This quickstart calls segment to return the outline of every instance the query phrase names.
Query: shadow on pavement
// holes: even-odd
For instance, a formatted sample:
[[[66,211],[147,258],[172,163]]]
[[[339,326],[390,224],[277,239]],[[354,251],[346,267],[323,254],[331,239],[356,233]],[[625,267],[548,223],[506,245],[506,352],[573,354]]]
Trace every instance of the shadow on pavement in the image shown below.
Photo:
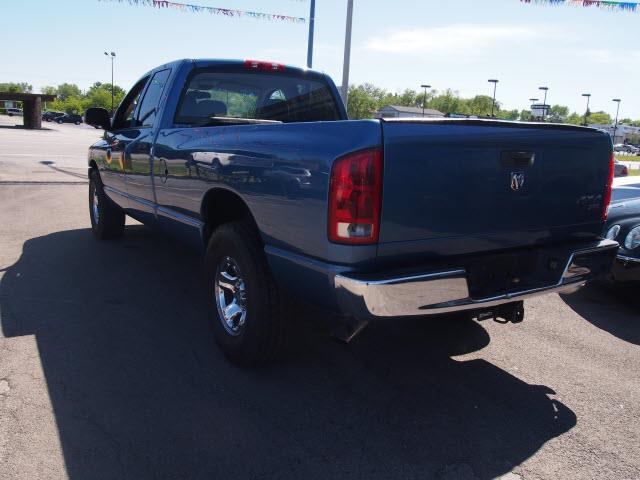
[[[579,315],[599,328],[606,331],[619,338],[640,346],[640,299],[638,295],[637,286],[591,284],[574,294],[561,297]]]
[[[200,259],[141,227],[129,227],[123,242],[96,242],[88,229],[59,232],[26,241],[20,260],[7,270],[0,285],[2,328],[5,336],[35,335],[70,478],[207,478],[233,479],[256,478],[492,478],[508,472],[536,452],[547,441],[571,429],[577,421],[573,412],[549,396],[555,392],[546,386],[529,385],[485,360],[458,361],[450,356],[482,349],[490,340],[482,325],[461,319],[401,319],[372,324],[350,347],[329,341],[322,316],[305,310],[297,317],[297,342],[287,361],[264,371],[246,371],[230,366],[216,349],[204,311]]]
[[[17,125],[0,125],[0,129],[11,129],[30,130],[34,130],[38,131],[47,130],[53,130],[53,129],[45,127],[37,128],[26,128],[22,125],[15,124]]]

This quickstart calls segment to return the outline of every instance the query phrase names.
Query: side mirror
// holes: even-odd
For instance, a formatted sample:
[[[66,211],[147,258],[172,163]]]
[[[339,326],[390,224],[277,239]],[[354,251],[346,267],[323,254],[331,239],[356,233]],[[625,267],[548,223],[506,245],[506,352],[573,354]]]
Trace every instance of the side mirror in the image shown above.
[[[99,127],[105,130],[109,130],[111,127],[111,121],[109,111],[103,108],[92,107],[87,109],[85,113],[85,123],[95,127]]]

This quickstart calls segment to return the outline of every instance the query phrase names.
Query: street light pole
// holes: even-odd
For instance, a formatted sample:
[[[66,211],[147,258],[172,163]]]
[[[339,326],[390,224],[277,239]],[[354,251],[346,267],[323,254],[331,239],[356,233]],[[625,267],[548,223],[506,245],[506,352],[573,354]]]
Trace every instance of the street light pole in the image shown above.
[[[619,110],[621,99],[613,99],[612,101],[617,103],[617,107],[616,114],[614,129],[613,142],[615,145],[617,129],[618,122],[618,118]]]
[[[549,89],[548,87],[539,87],[539,91],[540,90],[544,91],[543,110],[543,116],[542,120],[544,121],[546,120],[547,108],[547,103],[546,105],[547,97],[547,93]]]
[[[498,79],[489,79],[488,82],[494,84],[493,96],[492,105],[491,116],[493,119],[494,115],[495,103],[496,96],[496,92],[497,84],[499,81]]]
[[[582,94],[582,96],[587,98],[586,111],[585,110],[584,121],[584,126],[587,126],[588,124],[587,120],[589,112],[589,106],[590,98],[591,94],[589,93],[584,93],[586,94]]]
[[[308,41],[307,64],[307,68],[312,68],[313,52],[314,35],[315,13],[315,0],[310,0],[309,30]]]
[[[347,5],[346,29],[345,36],[344,59],[343,66],[342,91],[343,100],[346,108],[348,105],[348,98],[349,76],[350,60],[351,40],[352,28],[353,6],[353,0],[348,0]]]
[[[114,107],[114,59],[116,56],[115,52],[111,51],[109,55],[105,50],[104,55],[110,58],[111,62],[111,114],[113,117]]]
[[[421,88],[424,88],[424,95],[422,105],[422,116],[425,117],[425,108],[427,92],[427,88],[431,88],[431,86],[429,85],[421,85]]]

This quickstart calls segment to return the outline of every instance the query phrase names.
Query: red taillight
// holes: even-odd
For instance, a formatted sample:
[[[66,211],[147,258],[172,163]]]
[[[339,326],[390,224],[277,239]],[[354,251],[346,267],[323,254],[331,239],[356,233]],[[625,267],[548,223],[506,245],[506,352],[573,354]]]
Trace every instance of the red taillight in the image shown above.
[[[285,66],[283,64],[272,62],[252,60],[245,60],[244,65],[246,69],[252,70],[274,72],[281,72],[285,70]]]
[[[330,241],[351,244],[368,244],[377,242],[379,233],[382,184],[382,155],[380,149],[373,149],[356,152],[341,158],[335,161],[331,173],[329,197],[328,236]]]
[[[612,185],[614,177],[615,165],[615,158],[613,153],[611,153],[609,164],[609,169],[607,182],[603,200],[602,220],[605,221],[607,218],[609,205],[610,205],[612,193]]]
[[[623,176],[627,176],[628,174],[628,169],[625,165],[622,169],[621,175]]]

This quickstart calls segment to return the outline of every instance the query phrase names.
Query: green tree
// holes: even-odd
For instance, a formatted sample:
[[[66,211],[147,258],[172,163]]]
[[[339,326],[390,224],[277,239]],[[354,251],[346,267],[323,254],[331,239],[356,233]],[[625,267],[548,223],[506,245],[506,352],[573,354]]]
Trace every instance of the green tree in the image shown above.
[[[441,94],[435,95],[428,103],[426,107],[437,110],[445,114],[450,113],[469,114],[468,108],[460,98],[457,92],[448,89]]]
[[[418,96],[416,91],[411,89],[405,89],[399,96],[396,104],[404,106],[417,107],[417,106],[422,107],[422,97],[424,97],[424,94],[421,95],[420,101],[418,101]]]
[[[566,118],[566,123],[574,125],[583,125],[584,123],[584,115],[581,115],[575,112],[573,112]]]
[[[52,86],[43,86],[41,89],[41,93],[49,95],[57,95],[57,88]]]
[[[530,110],[522,109],[519,115],[519,120],[524,121],[533,121],[533,117]]]
[[[612,124],[613,122],[611,116],[605,112],[600,111],[598,112],[594,112],[589,115],[587,121],[588,124]]]
[[[0,83],[0,91],[4,92],[21,93],[31,93],[33,88],[32,85],[26,82],[8,82],[6,83]]]
[[[85,94],[85,109],[91,107],[100,107],[109,110],[111,109],[111,84],[107,83],[95,82]],[[114,108],[116,108],[124,97],[126,91],[117,85],[114,85]]]
[[[79,87],[74,84],[64,83],[57,86],[56,92],[58,99],[63,101],[70,97],[75,96],[81,96],[81,91]]]
[[[506,120],[518,120],[520,116],[520,114],[517,109],[513,109],[515,110],[501,110],[497,112],[496,116],[501,119]]]
[[[565,106],[557,105],[553,105],[549,110],[546,120],[552,123],[565,123],[569,115],[569,108]]]
[[[490,116],[492,112],[493,100],[492,96],[482,95],[478,95],[468,100],[462,100],[462,104],[466,105],[465,107],[466,113],[477,116]],[[498,114],[500,107],[499,101],[495,103],[494,114]]]
[[[365,83],[366,84],[355,86],[353,85],[349,87],[348,103],[347,107],[349,118],[356,119],[372,118],[377,110],[381,107],[384,100],[389,98],[389,93],[383,89],[378,88],[371,84]]]

